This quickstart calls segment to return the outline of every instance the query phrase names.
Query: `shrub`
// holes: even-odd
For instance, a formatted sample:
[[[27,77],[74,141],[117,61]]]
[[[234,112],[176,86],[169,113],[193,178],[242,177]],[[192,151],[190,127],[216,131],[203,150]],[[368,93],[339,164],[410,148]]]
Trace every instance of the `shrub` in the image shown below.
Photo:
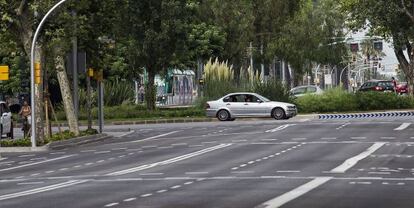
[[[297,106],[300,113],[316,113],[339,112],[343,112],[375,110],[400,109],[406,109],[414,107],[414,99],[409,96],[401,96],[391,93],[368,92],[352,94],[338,88],[325,91],[325,93],[321,95],[306,95],[298,98],[294,101]]]
[[[275,80],[270,80],[266,82],[255,82],[253,86],[253,91],[270,99],[274,101],[289,102],[291,101],[290,97],[289,90],[288,88],[284,86],[282,82]]]

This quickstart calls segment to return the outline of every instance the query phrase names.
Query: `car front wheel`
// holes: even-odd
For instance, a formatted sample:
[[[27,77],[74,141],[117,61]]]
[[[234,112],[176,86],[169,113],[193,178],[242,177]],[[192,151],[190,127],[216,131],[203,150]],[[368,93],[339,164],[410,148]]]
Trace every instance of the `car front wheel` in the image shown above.
[[[217,116],[218,120],[222,121],[226,121],[229,120],[230,116],[228,111],[224,110],[220,110],[217,114]]]
[[[285,113],[283,109],[281,108],[277,108],[273,109],[272,113],[272,117],[277,120],[280,120],[285,119],[286,115],[285,117]]]

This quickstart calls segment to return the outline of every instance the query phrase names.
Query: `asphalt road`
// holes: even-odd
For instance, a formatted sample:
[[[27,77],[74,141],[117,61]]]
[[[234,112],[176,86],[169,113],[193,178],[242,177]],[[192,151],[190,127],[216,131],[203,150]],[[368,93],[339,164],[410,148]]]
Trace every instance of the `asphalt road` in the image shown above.
[[[0,208],[95,207],[189,208],[221,208],[310,207],[383,208],[414,207],[412,197],[414,193],[414,125],[409,118],[391,118],[387,120],[350,120],[326,121],[303,119],[284,121],[265,120],[182,124],[166,124],[112,127],[112,132],[117,132],[116,128],[131,128],[131,131],[118,133],[114,138],[101,142],[68,149],[39,153],[3,153],[0,162]]]

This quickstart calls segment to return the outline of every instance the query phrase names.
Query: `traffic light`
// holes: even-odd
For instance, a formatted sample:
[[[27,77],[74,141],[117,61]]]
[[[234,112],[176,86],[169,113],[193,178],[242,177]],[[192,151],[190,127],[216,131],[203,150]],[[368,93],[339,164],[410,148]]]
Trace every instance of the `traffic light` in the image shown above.
[[[9,80],[9,67],[7,66],[0,66],[0,78],[1,82],[3,80]]]
[[[36,62],[34,67],[35,69],[35,84],[40,84],[41,82],[41,64],[38,62]]]

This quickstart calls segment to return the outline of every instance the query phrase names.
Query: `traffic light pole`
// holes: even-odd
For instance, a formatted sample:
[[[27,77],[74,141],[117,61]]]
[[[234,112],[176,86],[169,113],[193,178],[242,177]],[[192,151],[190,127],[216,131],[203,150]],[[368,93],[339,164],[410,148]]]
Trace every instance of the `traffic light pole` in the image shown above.
[[[35,32],[32,43],[31,50],[31,55],[30,59],[31,61],[30,65],[31,77],[31,105],[32,109],[31,116],[31,141],[32,147],[36,147],[36,123],[35,104],[35,75],[34,68],[35,56],[35,52],[36,42],[40,31],[47,18],[51,15],[51,13],[67,0],[61,0],[48,11],[39,24]]]

